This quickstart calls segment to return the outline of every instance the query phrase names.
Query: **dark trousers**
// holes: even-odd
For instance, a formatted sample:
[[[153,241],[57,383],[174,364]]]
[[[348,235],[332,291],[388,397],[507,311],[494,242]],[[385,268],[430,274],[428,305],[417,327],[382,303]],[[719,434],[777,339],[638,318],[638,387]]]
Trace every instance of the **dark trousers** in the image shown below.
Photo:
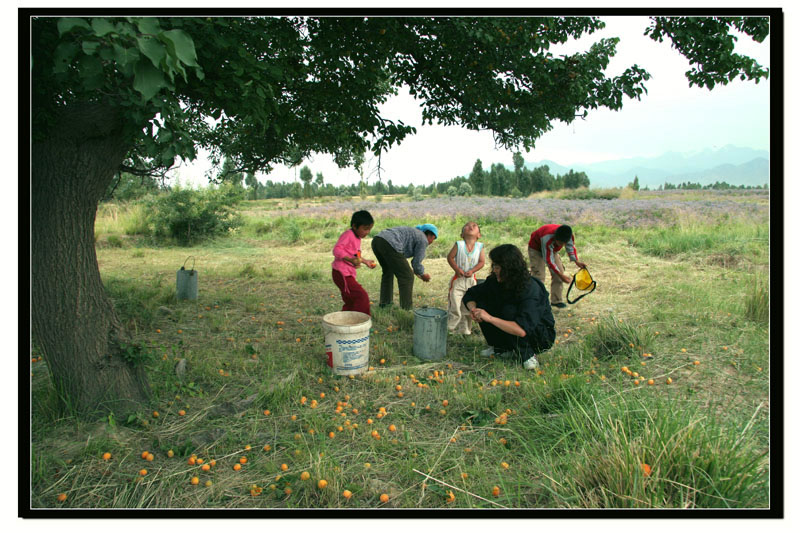
[[[367,293],[354,277],[350,276],[345,277],[340,271],[334,269],[332,272],[333,281],[340,290],[344,304],[341,311],[355,311],[371,315],[370,310],[370,301]]]
[[[382,270],[379,305],[387,305],[393,302],[394,277],[398,279],[399,301],[401,309],[411,309],[414,278],[413,272],[407,260],[390,245],[385,239],[375,236],[372,241],[372,250],[380,265]]]
[[[495,326],[487,322],[479,322],[478,324],[485,339],[488,345],[494,348],[496,353],[508,352],[512,352],[522,361],[526,360],[535,353],[526,339],[518,336],[507,333]]]

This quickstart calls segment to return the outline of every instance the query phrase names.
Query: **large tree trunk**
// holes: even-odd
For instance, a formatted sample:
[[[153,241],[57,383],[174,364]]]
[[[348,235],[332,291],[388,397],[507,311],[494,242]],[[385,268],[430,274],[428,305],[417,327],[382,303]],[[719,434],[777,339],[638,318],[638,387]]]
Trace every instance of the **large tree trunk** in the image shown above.
[[[113,411],[119,415],[137,408],[147,398],[149,389],[143,368],[131,366],[120,356],[120,345],[125,343],[125,333],[102,283],[95,251],[94,226],[98,203],[129,148],[125,140],[119,115],[112,106],[84,105],[70,108],[58,119],[46,141],[34,142],[32,152],[32,237],[31,242],[32,334],[48,365],[56,389],[65,408],[82,415]]]

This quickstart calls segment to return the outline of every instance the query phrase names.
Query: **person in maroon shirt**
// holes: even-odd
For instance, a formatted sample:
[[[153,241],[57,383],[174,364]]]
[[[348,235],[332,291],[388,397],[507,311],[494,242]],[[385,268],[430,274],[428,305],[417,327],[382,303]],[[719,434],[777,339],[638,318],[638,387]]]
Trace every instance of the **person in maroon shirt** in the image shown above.
[[[586,268],[586,264],[578,260],[571,227],[567,225],[548,224],[540,227],[532,233],[528,245],[528,252],[531,274],[543,283],[545,282],[546,270],[550,271],[551,280],[550,289],[550,301],[552,306],[558,308],[567,307],[563,300],[563,283],[569,284],[572,278],[566,273],[558,253],[562,248],[566,248],[568,257],[580,268]]]

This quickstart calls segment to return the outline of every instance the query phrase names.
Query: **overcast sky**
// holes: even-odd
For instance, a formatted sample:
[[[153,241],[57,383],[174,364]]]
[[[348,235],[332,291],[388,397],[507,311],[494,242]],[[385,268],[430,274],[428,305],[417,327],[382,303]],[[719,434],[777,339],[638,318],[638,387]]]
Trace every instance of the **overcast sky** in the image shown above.
[[[564,165],[643,156],[655,156],[670,151],[688,152],[731,145],[769,150],[770,115],[769,80],[758,83],[735,80],[726,86],[718,86],[713,90],[689,86],[684,74],[690,67],[688,60],[671,48],[669,42],[657,43],[642,34],[649,23],[647,17],[618,16],[601,18],[608,24],[604,29],[565,46],[551,49],[554,55],[584,50],[603,37],[620,37],[616,55],[606,71],[610,75],[620,74],[628,67],[637,63],[653,75],[646,85],[648,92],[640,101],[625,98],[622,111],[590,110],[586,120],[578,119],[571,124],[555,123],[553,129],[538,140],[535,148],[522,156],[527,161],[551,160]],[[399,120],[417,127],[418,131],[383,155],[381,162],[381,180],[400,184],[426,184],[468,174],[479,157],[485,168],[498,161],[511,165],[512,151],[496,150],[491,132],[476,132],[453,126],[421,126],[421,111],[418,103],[402,89],[401,94],[389,100],[382,108],[385,117]],[[338,169],[329,156],[316,155],[299,166],[308,165],[314,174],[322,172],[326,183],[343,184],[359,181],[354,169]],[[770,66],[770,37],[760,44],[741,34],[736,51],[753,57],[765,66]],[[181,182],[206,183],[203,173],[209,166],[203,158],[192,165],[187,165],[176,172]],[[279,166],[269,176],[258,174],[259,180],[294,181],[297,170]],[[368,160],[366,173],[371,184],[377,179],[376,160]]]

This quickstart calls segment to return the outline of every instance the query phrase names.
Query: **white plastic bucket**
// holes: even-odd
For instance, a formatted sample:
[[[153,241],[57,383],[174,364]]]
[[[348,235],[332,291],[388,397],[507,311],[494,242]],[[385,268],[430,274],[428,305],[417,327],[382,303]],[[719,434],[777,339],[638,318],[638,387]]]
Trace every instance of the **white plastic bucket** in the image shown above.
[[[324,315],[322,322],[325,335],[325,349],[327,356],[327,364],[335,375],[350,375],[361,374],[367,370],[369,361],[369,336],[371,325],[371,319],[369,315],[353,311],[340,311]]]

